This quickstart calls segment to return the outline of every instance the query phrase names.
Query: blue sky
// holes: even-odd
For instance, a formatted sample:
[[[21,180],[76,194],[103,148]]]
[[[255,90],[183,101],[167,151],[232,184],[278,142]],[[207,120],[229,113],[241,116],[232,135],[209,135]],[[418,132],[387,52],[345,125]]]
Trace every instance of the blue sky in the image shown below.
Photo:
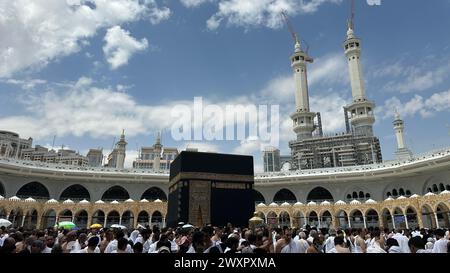
[[[205,102],[219,105],[241,103],[281,105],[280,148],[284,154],[289,153],[288,141],[295,138],[288,115],[294,111],[294,89],[289,60],[293,45],[289,32],[280,19],[279,10],[286,9],[296,30],[309,46],[309,52],[316,60],[309,68],[311,107],[313,111],[321,112],[326,134],[344,131],[342,107],[350,101],[351,93],[345,56],[341,45],[345,37],[350,0],[247,0],[200,0],[144,1],[122,0],[107,1],[53,0],[0,2],[0,10],[4,17],[0,22],[0,32],[4,44],[0,49],[0,61],[0,129],[16,131],[23,137],[33,137],[35,144],[50,145],[56,134],[56,145],[64,145],[84,153],[90,148],[99,147],[109,150],[123,127],[126,131],[128,144],[128,165],[136,155],[137,147],[152,145],[157,131],[164,130],[163,144],[182,149],[188,145],[205,151],[236,152],[254,155],[257,169],[261,169],[261,154],[258,143],[250,141],[176,142],[170,136],[170,111],[176,103],[192,104],[194,97],[201,96]],[[381,142],[384,159],[392,159],[396,144],[392,127],[393,112],[396,107],[405,119],[407,144],[416,153],[450,145],[450,92],[450,16],[450,2],[446,0],[427,2],[420,0],[382,0],[380,6],[370,6],[364,1],[356,0],[355,33],[363,42],[362,58],[367,96],[377,104],[375,131]]]

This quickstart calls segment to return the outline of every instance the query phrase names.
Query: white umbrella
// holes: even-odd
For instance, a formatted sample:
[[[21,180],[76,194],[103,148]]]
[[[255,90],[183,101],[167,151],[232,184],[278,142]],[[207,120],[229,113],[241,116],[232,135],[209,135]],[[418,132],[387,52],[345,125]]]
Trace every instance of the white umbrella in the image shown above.
[[[3,227],[8,227],[13,224],[8,220],[6,219],[0,219],[0,227],[5,226]]]
[[[193,228],[194,226],[190,224],[186,224],[181,227],[183,228]]]
[[[116,224],[114,224],[110,227],[113,228],[126,229],[126,227],[122,225]]]

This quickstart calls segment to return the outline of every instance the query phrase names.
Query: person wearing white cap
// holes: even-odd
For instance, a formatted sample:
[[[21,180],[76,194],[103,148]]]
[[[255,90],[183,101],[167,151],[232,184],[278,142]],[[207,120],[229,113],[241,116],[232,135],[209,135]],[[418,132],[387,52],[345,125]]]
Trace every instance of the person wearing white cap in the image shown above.
[[[294,239],[294,240],[297,244],[297,249],[298,253],[305,253],[309,246],[308,242],[306,240],[306,236],[305,232],[301,231],[296,238],[298,237],[298,239]]]
[[[434,246],[434,242],[435,242],[434,238],[430,237],[427,239],[427,243],[425,245],[425,249],[426,249],[432,250]]]

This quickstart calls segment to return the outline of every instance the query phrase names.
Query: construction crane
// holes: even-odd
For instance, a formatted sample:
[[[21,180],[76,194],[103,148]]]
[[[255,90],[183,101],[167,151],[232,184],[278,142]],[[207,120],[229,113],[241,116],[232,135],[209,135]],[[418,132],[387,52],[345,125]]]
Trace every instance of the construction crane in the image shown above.
[[[354,26],[355,10],[355,0],[351,0],[351,5],[350,18],[348,23],[348,27],[353,30],[354,30]]]
[[[288,29],[293,39],[295,44],[297,44],[301,45],[300,41],[304,42],[306,46],[305,52],[306,54],[306,58],[305,56],[306,61],[311,62],[314,60],[308,56],[309,47],[308,43],[304,40],[299,39],[298,34],[296,33],[294,28],[292,24],[287,15],[286,11],[282,11],[281,14],[284,21],[288,27]],[[301,46],[300,49],[301,51]]]
[[[300,43],[298,36],[294,29],[292,24],[289,19],[286,12],[284,11],[282,11],[281,14],[283,19],[288,27],[289,32],[290,32],[294,41],[294,43]]]

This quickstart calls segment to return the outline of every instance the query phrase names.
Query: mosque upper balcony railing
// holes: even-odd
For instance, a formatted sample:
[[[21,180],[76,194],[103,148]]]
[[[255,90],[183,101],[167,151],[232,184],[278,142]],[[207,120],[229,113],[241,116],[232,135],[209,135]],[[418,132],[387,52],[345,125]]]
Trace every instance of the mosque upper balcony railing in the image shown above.
[[[108,173],[136,174],[143,174],[166,175],[170,174],[168,170],[160,170],[158,171],[146,169],[132,169],[134,168],[121,169],[106,167],[78,166],[74,165],[51,163],[36,161],[22,160],[0,156],[0,163],[7,163],[5,164],[21,167],[39,168],[42,169],[67,171],[78,172],[85,172]]]
[[[292,171],[285,171],[265,173],[259,173],[255,174],[255,179],[260,179],[282,177],[295,177],[301,175],[307,176],[310,175],[321,175],[345,173],[369,171],[374,170],[379,170],[396,167],[404,166],[424,161],[450,156],[450,147],[438,149],[413,156],[413,158],[409,160],[405,160],[401,161],[397,160],[391,160],[380,163],[374,164],[341,167],[312,169],[307,169]],[[169,170],[161,170],[157,171],[146,169],[122,169],[102,167],[78,166],[43,162],[22,160],[0,156],[0,163],[22,167],[41,169],[46,169],[52,171],[56,170],[74,172],[84,172],[108,174],[150,175],[155,175],[169,176]]]
[[[272,172],[266,173],[261,173],[255,174],[255,178],[258,179],[281,177],[293,177],[301,175],[307,176],[308,175],[322,175],[333,174],[346,173],[366,171],[387,169],[388,168],[398,167],[430,160],[443,157],[450,156],[450,147],[446,147],[448,148],[437,149],[413,156],[413,158],[409,160],[390,160],[380,163],[364,165],[360,165],[343,167],[326,168],[312,169],[308,169],[289,171]]]

